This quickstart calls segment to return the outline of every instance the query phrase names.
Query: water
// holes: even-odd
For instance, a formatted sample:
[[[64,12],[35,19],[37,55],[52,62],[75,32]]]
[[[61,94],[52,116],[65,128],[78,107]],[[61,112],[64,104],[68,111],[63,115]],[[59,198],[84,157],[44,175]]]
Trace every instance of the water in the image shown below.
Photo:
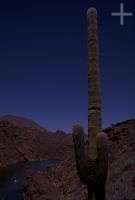
[[[23,200],[23,186],[25,178],[26,171],[29,169],[45,170],[47,167],[52,165],[58,162],[59,161],[53,160],[45,160],[47,161],[34,162],[20,163],[9,166],[4,168],[0,168],[0,195],[2,196],[3,200]]]

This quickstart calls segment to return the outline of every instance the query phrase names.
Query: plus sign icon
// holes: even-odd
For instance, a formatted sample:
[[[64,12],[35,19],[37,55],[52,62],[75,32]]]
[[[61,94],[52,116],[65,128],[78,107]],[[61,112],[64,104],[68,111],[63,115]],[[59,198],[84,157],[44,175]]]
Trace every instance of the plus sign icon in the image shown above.
[[[124,5],[122,2],[120,5],[120,12],[118,13],[111,13],[112,16],[119,16],[120,18],[120,25],[124,25],[124,17],[129,16],[133,16],[133,13],[129,12],[124,12]]]

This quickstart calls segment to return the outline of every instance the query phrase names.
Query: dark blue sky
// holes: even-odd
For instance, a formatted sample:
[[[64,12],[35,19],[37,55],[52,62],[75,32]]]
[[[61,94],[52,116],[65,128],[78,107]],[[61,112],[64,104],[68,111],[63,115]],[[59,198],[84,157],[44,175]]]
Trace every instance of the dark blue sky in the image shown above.
[[[0,115],[10,114],[20,116],[28,117],[33,119],[50,130],[62,129],[69,133],[72,129],[73,122],[81,121],[87,131],[87,30],[86,11],[90,6],[94,6],[98,9],[100,54],[100,66],[102,90],[102,107],[103,127],[109,126],[110,124],[135,117],[135,60],[134,56],[135,48],[135,4],[134,0],[113,1],[85,0],[78,1],[72,0],[44,0],[15,0],[6,1],[0,2],[0,96]],[[133,17],[125,17],[124,25],[120,27],[120,21],[119,17],[112,17],[111,12],[119,12],[120,8],[120,3],[124,3],[124,12],[133,12]]]

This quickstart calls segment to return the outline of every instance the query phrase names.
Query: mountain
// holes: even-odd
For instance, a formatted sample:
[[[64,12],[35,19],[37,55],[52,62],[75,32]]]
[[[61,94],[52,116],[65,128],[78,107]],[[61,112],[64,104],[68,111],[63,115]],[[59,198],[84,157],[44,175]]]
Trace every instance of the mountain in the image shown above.
[[[42,131],[46,130],[45,128],[41,126],[33,120],[31,119],[26,118],[22,117],[20,117],[12,115],[5,115],[1,117],[0,120],[0,121],[3,120],[10,122],[11,124],[17,127],[22,128],[34,128],[39,130]]]
[[[111,126],[103,130],[108,136],[109,140],[109,165],[108,176],[106,186],[106,200],[135,200],[135,119],[131,119]],[[68,159],[65,159],[61,162],[53,166],[49,167],[47,171],[36,171],[31,170],[27,172],[24,190],[24,194],[25,200],[29,200],[29,199],[33,200],[37,199],[40,200],[45,199],[54,200],[88,200],[87,192],[87,188],[81,182],[77,175],[74,154]],[[73,146],[71,146],[72,150],[73,153]]]
[[[0,167],[3,167],[9,165],[13,163],[25,161],[36,161],[48,159],[59,159],[59,160],[63,159],[71,154],[71,147],[72,143],[71,136],[66,134],[66,133],[60,131],[56,131],[55,133],[47,131],[45,128],[43,128],[32,120],[20,117],[11,116],[7,115],[9,116],[2,117],[0,120]]]

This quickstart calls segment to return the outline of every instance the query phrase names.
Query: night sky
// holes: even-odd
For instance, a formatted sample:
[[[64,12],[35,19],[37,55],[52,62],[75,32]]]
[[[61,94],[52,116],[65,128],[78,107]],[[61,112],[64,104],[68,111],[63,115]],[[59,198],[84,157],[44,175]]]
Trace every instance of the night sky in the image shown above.
[[[0,2],[0,94],[0,116],[8,114],[31,118],[48,129],[53,131],[59,129],[61,129],[67,132],[71,132],[73,124],[78,121],[82,123],[87,133],[87,69],[88,65],[87,60],[87,29],[86,12],[89,7],[93,6],[97,8],[98,14],[100,54],[100,68],[102,91],[102,116],[103,127],[135,117],[135,37],[135,0],[129,0],[116,1],[86,0],[77,1],[73,0],[17,0],[5,0]],[[132,17],[125,17],[123,26],[120,25],[120,18],[111,16],[111,12],[120,12],[120,3],[124,3],[124,11],[133,13]]]

